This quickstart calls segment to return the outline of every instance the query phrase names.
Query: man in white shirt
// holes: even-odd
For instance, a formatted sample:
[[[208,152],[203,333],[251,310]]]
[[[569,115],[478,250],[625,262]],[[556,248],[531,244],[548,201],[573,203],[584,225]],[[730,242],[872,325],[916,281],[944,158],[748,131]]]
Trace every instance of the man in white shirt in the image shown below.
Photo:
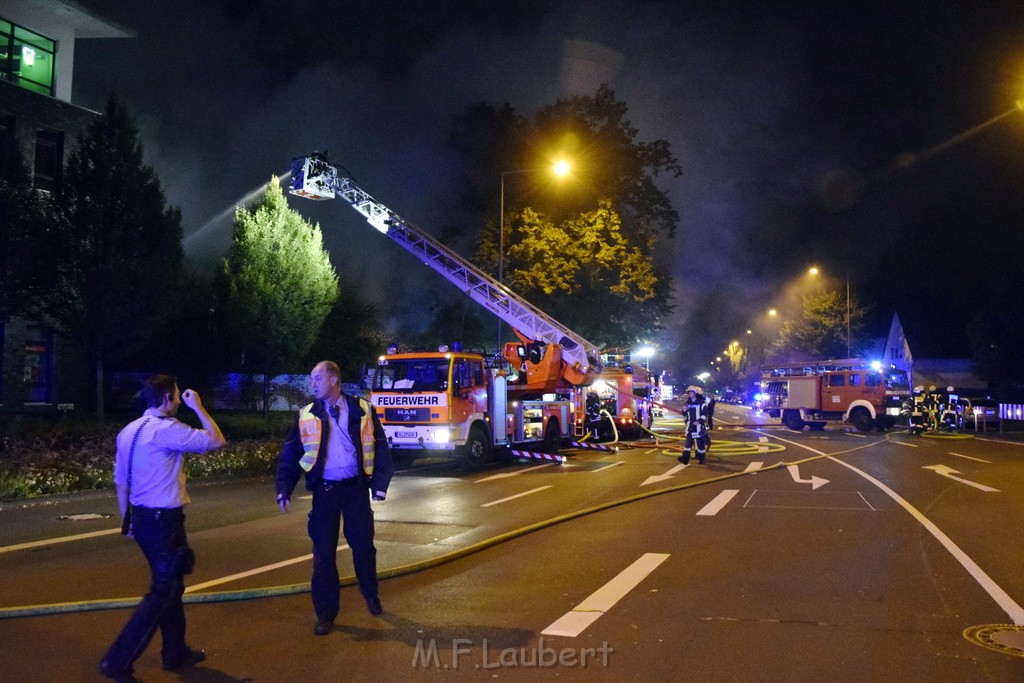
[[[100,674],[118,681],[134,681],[133,663],[145,649],[159,626],[162,637],[162,663],[165,670],[171,671],[203,661],[206,653],[190,648],[185,641],[185,620],[183,607],[184,575],[191,572],[194,556],[187,543],[183,507],[190,503],[183,466],[184,452],[201,453],[221,448],[226,442],[221,430],[203,406],[199,395],[190,389],[180,393],[174,376],[156,373],[146,380],[142,393],[148,407],[143,416],[128,424],[117,436],[114,476],[122,519],[131,512],[127,535],[137,542],[146,558],[152,574],[150,589],[99,665]],[[175,416],[182,401],[194,411],[202,424],[202,429],[195,429],[177,420]]]

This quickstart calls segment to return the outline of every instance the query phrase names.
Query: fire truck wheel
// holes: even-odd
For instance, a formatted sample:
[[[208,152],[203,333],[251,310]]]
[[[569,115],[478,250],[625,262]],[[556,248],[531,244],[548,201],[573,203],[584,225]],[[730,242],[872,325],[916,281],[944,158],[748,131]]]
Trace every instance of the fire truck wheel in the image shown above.
[[[553,455],[557,455],[561,441],[561,436],[558,422],[554,419],[550,419],[546,427],[544,437],[544,452]]]
[[[855,408],[850,417],[850,421],[859,432],[869,432],[873,430],[875,426],[874,421],[871,417],[869,412],[864,408]]]
[[[806,423],[799,415],[799,413],[792,413],[788,412],[783,417],[783,424],[789,429],[795,431],[802,431]]]
[[[491,445],[484,430],[478,426],[474,426],[470,430],[467,440],[463,449],[463,455],[466,462],[472,467],[484,465],[491,460]]]

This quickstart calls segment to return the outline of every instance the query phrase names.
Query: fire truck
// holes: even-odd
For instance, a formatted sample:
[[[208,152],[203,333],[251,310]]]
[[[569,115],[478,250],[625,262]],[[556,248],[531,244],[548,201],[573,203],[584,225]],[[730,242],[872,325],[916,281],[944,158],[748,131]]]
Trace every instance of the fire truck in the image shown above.
[[[379,358],[372,382],[370,401],[380,418],[392,449],[411,455],[424,451],[448,451],[462,455],[471,466],[486,463],[498,452],[521,447],[555,454],[564,439],[585,435],[584,391],[602,370],[597,347],[570,330],[369,195],[319,153],[292,159],[290,193],[314,200],[343,199],[374,227],[511,326],[520,341],[505,343],[499,357],[463,352],[457,345],[428,352],[399,352],[395,347]]]
[[[800,365],[763,368],[758,405],[772,417],[780,419],[787,428],[798,431],[806,426],[819,431],[830,421],[849,422],[861,432],[889,429],[899,420],[902,402],[910,393],[906,372],[895,368],[883,369],[879,363],[869,363],[860,359],[845,359],[808,362]]]

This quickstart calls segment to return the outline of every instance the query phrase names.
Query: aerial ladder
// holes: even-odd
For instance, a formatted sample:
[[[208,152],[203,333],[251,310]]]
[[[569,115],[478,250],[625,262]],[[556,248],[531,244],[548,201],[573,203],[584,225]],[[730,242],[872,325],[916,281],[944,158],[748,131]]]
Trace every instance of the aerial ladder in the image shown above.
[[[418,229],[358,186],[352,178],[342,175],[322,154],[315,153],[292,160],[290,193],[315,200],[340,198],[365,217],[372,226],[408,251],[512,327],[526,346],[509,345],[502,353],[508,357],[514,347],[517,355],[525,352],[527,358],[518,360],[533,370],[527,382],[541,389],[555,389],[555,385],[589,386],[601,370],[600,353],[596,346],[563,325],[426,233]]]
[[[372,225],[511,327],[521,342],[507,342],[499,352],[516,372],[507,373],[497,367],[486,367],[483,356],[455,351],[389,353],[379,359],[370,396],[393,450],[452,450],[462,453],[471,464],[487,462],[496,448],[530,449],[532,445],[553,456],[562,442],[585,434],[585,392],[602,370],[598,348],[372,197],[320,153],[293,159],[289,193],[313,200],[343,199]]]

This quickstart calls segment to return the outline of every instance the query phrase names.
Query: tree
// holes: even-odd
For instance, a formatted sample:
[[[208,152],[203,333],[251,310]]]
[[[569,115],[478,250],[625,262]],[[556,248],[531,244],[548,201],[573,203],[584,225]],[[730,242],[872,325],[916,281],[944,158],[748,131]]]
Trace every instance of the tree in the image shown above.
[[[156,172],[143,162],[143,152],[134,123],[125,105],[111,98],[103,114],[80,135],[75,151],[70,155],[59,199],[67,224],[54,255],[67,289],[62,296],[51,299],[47,309],[64,333],[90,355],[95,367],[97,414],[100,423],[104,418],[103,388],[105,364],[149,340],[169,309],[182,261],[180,210],[167,206]]]
[[[344,379],[354,381],[361,378],[361,371],[375,360],[386,347],[387,337],[379,323],[376,306],[361,297],[357,288],[352,285],[340,285],[339,295],[326,317],[315,341],[306,355],[306,366],[310,368],[321,360],[332,360],[338,364]]]
[[[772,350],[774,360],[787,362],[814,359],[847,358],[847,305],[845,295],[836,289],[803,297],[803,307],[798,317],[784,321]],[[857,340],[863,329],[867,311],[858,305],[855,298],[849,301],[849,330],[853,341],[852,352],[858,353]]]
[[[263,374],[264,415],[268,409],[270,379],[282,370],[296,370],[311,348],[324,321],[338,297],[338,278],[323,247],[322,234],[318,225],[311,225],[289,207],[276,177],[272,177],[260,204],[251,211],[241,207],[236,208],[232,247],[215,279],[219,310],[240,354],[241,364]]]
[[[1024,337],[1020,330],[1020,322],[1024,317],[1024,303],[1016,295],[989,299],[975,313],[968,325],[968,334],[979,376],[996,389],[1018,392],[1024,385]],[[1004,290],[1010,292],[1019,292],[1023,283],[1018,280],[1004,282]]]
[[[521,293],[534,304],[599,346],[611,346],[652,335],[657,328],[656,321],[664,310],[658,287],[659,277],[650,261],[624,237],[619,217],[608,200],[603,200],[597,209],[566,220],[557,225],[529,208],[513,223],[508,256],[508,279],[513,289]]]
[[[45,304],[61,281],[53,254],[56,247],[54,240],[59,233],[60,215],[48,197],[37,192],[32,186],[31,178],[15,146],[0,158],[0,321],[14,317],[37,318],[45,308]]]
[[[504,243],[506,264],[517,272],[523,296],[596,344],[627,346],[659,329],[661,320],[670,312],[670,281],[652,265],[660,240],[672,238],[679,218],[667,195],[654,181],[660,174],[678,178],[682,171],[664,140],[644,142],[627,119],[628,107],[604,84],[593,97],[572,97],[539,110],[531,121],[519,115],[508,103],[498,108],[485,102],[473,106],[458,120],[451,144],[470,161],[466,205],[480,217],[476,262],[497,274],[499,244]],[[505,237],[499,239],[499,221],[495,219],[502,173],[541,166],[540,158],[556,156],[551,149],[572,160],[574,178],[561,182],[557,192],[538,174],[517,174],[521,185],[505,193]],[[605,250],[598,239],[575,242],[588,233],[614,235],[616,243]],[[530,277],[528,270],[539,267],[548,275],[558,275],[558,285],[540,285],[541,277]],[[532,238],[533,244],[520,246],[519,239]],[[546,248],[540,243],[549,240],[560,244]],[[626,259],[608,258],[609,251]]]

